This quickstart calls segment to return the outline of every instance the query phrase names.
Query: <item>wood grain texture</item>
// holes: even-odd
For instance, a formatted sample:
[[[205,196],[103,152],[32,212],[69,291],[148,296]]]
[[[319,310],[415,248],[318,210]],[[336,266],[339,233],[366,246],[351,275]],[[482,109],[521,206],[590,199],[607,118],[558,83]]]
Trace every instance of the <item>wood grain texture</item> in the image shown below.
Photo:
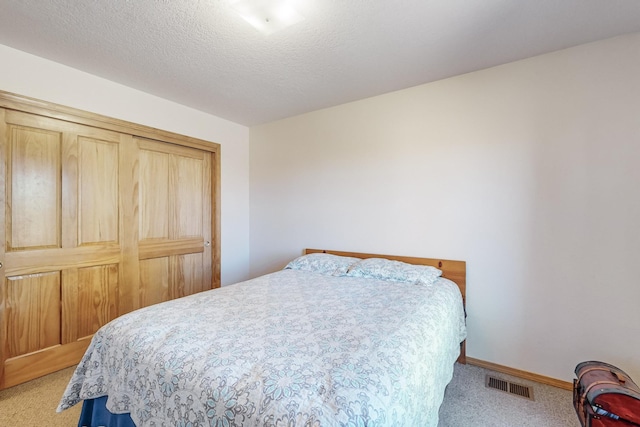
[[[73,366],[80,361],[91,340],[82,340],[70,344],[54,346],[44,351],[32,353],[7,360],[5,363],[5,379],[4,388],[10,387],[67,367]]]
[[[170,300],[169,287],[170,274],[169,267],[169,257],[156,258],[141,260],[139,264],[140,278],[140,299],[142,307]]]
[[[169,206],[170,201],[169,194],[169,154],[140,148],[139,155],[140,174],[139,179],[139,220],[140,240],[169,238],[169,217],[170,213]]]
[[[77,317],[79,301],[78,300],[78,268],[69,268],[62,271],[62,292],[61,301],[62,307],[61,330],[61,345],[72,343],[78,340],[78,324]]]
[[[60,344],[60,272],[55,272],[12,277],[7,277],[7,327],[10,332],[8,346],[8,358],[14,357],[42,350],[48,347]]]
[[[0,91],[0,107],[27,112],[102,129],[106,129],[121,133],[127,133],[142,137],[165,141],[171,143],[216,153],[220,148],[219,144],[142,125],[73,108],[5,91]]]
[[[172,216],[170,221],[171,227],[170,237],[176,239],[199,236],[203,236],[203,193],[204,185],[203,162],[202,158],[197,159],[183,156],[171,155],[170,180],[170,187],[173,191],[171,203],[172,211]]]
[[[79,201],[78,212],[78,244],[82,246],[88,244],[117,242],[119,237],[118,229],[119,225],[119,165],[118,144],[81,136],[78,141],[79,180],[78,197]]]
[[[149,304],[170,299],[170,285],[174,296],[188,294],[219,284],[220,256],[219,233],[220,145],[0,91],[0,178],[1,216],[6,224],[0,231],[2,241],[0,283],[0,389],[78,362],[82,352],[76,354],[77,343],[86,341],[99,325],[118,315]],[[58,274],[58,295],[46,301],[57,304],[58,319],[45,334],[47,340],[55,336],[59,344],[9,358],[9,341],[23,346],[20,335],[6,326],[11,303],[19,302],[22,307],[33,307],[24,290],[5,278]],[[23,196],[13,205],[11,195],[24,193],[24,188],[30,189],[29,200]],[[45,287],[41,283],[30,293],[50,292],[45,280]],[[156,221],[159,210],[163,212],[165,222]],[[16,230],[16,241],[12,251],[12,229]],[[158,166],[157,158],[164,158],[165,167]],[[44,313],[52,311],[41,304]],[[15,190],[11,181],[17,177]],[[30,362],[37,368],[28,369]]]
[[[210,289],[210,285],[204,283],[203,254],[187,254],[171,257],[171,265],[172,283],[170,297],[172,299],[183,297]]]
[[[210,165],[204,160],[208,153],[199,150],[143,139],[135,138],[141,154],[140,201],[141,216],[140,229],[142,230],[141,239],[165,238],[176,239],[203,235],[203,199],[210,200],[212,195],[203,195],[204,189],[211,188],[204,180],[210,176],[210,171],[205,168]]]
[[[76,313],[77,337],[79,339],[93,335],[99,328],[115,318],[118,312],[117,306],[118,278],[119,276],[117,263],[108,265],[97,266],[78,269],[78,288],[77,295],[78,301]]]
[[[76,123],[58,120],[41,114],[31,114],[15,110],[7,110],[6,117],[7,123],[35,129],[45,129],[51,132],[77,134],[88,138],[99,139],[111,142],[117,142],[119,139],[119,133],[96,127],[86,126]],[[0,90],[0,100],[2,97],[2,93]]]
[[[85,247],[24,251],[9,253],[5,254],[5,264],[6,274],[15,275],[62,270],[67,268],[82,267],[118,263],[121,257],[120,253],[120,249],[118,245],[112,244],[110,245],[100,245]]]
[[[168,154],[186,157],[191,157],[195,159],[201,159],[203,156],[203,152],[207,152],[212,150],[195,149],[185,145],[172,143],[168,144],[163,140],[145,138],[136,137],[136,142],[141,150],[155,151]]]
[[[60,182],[61,170],[60,160],[62,142],[60,133],[45,130],[9,125],[9,174],[7,209],[10,215],[7,225],[11,229],[7,246],[8,251],[36,248],[59,247],[61,230],[60,224],[61,188]]]
[[[212,268],[213,262],[213,255],[214,247],[212,227],[216,220],[213,216],[212,187],[212,153],[205,153],[203,160],[204,169],[203,174],[202,203],[203,212],[202,235],[205,242],[204,244],[202,260],[203,282],[203,290],[213,289],[214,285],[213,281],[214,273]]]
[[[212,208],[210,152],[162,143],[152,140],[136,138],[140,156],[140,230],[142,231],[138,245],[138,254],[140,261],[140,286],[144,301],[162,301],[184,296],[210,288],[213,275],[211,271],[211,242],[210,229]],[[152,284],[153,277],[151,271],[142,265],[144,261],[158,262],[166,258],[169,275],[165,294],[164,281],[159,287]],[[202,255],[208,251],[208,259],[204,262]],[[160,295],[152,296],[151,292],[160,292]],[[207,280],[207,285],[202,284]]]
[[[147,240],[140,242],[138,248],[140,260],[162,257],[162,256],[181,255],[191,253],[199,253],[204,251],[204,241],[202,237],[196,237],[198,238],[182,239],[177,240],[161,239]]]
[[[120,238],[121,260],[119,272],[118,301],[118,314],[121,315],[142,307],[140,300],[140,279],[138,246],[139,234],[139,193],[140,189],[139,176],[139,150],[131,135],[121,135],[121,141],[119,153],[120,173],[119,181],[120,191]]]
[[[61,230],[62,248],[74,248],[78,246],[78,202],[79,193],[78,148],[78,133],[66,132],[63,136],[62,161],[62,219]]]
[[[2,221],[2,226],[0,226],[0,320],[0,390],[5,387],[4,381],[5,375],[4,370],[5,362],[8,352],[7,329],[6,292],[5,268],[6,236],[7,225],[9,221],[5,206],[6,206],[6,172],[7,134],[7,128],[5,120],[5,110],[0,107],[0,221]]]
[[[305,249],[304,254],[317,253],[326,253],[335,255],[362,258],[383,258],[418,265],[424,265],[436,267],[442,271],[442,277],[449,279],[458,285],[461,293],[466,313],[466,262],[462,261],[448,260],[429,258],[376,254],[328,250],[318,249]],[[461,345],[461,351],[458,360],[459,363],[466,363],[466,339]]]
[[[211,153],[211,192],[212,196],[211,203],[211,253],[212,288],[219,288],[221,285],[221,208],[220,200],[221,190],[221,163],[220,148],[216,151]]]

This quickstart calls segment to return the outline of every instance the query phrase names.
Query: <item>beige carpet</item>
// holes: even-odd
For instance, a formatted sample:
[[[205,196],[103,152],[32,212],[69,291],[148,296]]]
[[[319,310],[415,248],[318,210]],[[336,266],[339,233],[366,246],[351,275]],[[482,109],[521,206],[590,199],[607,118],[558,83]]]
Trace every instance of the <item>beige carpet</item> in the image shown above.
[[[573,411],[571,392],[495,373],[493,375],[511,381],[534,386],[534,402],[484,387],[484,375],[490,371],[473,366],[456,364],[454,378],[447,388],[444,401],[440,411],[440,420],[439,427],[517,427],[531,426],[542,427],[572,427],[580,425]],[[0,392],[0,426],[5,427],[68,427],[77,426],[81,404],[59,414],[54,411],[73,372],[73,367]]]
[[[66,427],[77,426],[80,412],[81,405],[77,405],[71,409],[60,413],[56,412],[57,405],[75,368],[68,368],[44,377],[0,391],[0,427]]]
[[[445,398],[440,410],[438,427],[580,427],[572,402],[573,396],[571,391],[549,386],[494,372],[474,366],[456,364],[453,379],[446,389]],[[533,386],[533,401],[493,389],[485,388],[485,377],[487,373],[504,380],[527,386]]]

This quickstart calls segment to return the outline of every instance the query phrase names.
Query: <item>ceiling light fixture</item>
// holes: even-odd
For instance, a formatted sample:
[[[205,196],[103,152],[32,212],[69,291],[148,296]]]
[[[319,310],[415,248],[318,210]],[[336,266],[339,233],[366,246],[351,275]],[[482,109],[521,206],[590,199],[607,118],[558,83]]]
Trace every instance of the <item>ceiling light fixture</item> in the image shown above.
[[[242,18],[263,34],[268,35],[293,25],[303,20],[305,18],[297,12],[293,6],[293,0],[230,0],[231,7],[239,13]]]

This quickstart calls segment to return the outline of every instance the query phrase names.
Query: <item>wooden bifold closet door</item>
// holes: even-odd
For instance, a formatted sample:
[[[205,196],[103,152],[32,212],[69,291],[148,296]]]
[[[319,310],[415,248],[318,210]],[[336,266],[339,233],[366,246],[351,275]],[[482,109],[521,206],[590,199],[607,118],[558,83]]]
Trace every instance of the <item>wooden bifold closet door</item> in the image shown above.
[[[211,171],[210,156],[199,150],[160,143],[136,138],[139,154],[140,173],[139,184],[140,201],[139,210],[139,240],[138,244],[140,276],[140,304],[144,306],[184,296],[211,288],[211,242],[209,237],[211,233]]]
[[[219,286],[218,244],[216,216],[216,168],[220,153],[152,138],[158,131],[147,128],[132,128],[139,134],[122,132],[124,122],[102,127],[91,126],[91,120],[80,118],[79,123],[8,108],[0,108],[0,187],[3,198],[0,208],[0,217],[4,219],[0,257],[0,390],[78,363],[92,336],[101,326],[120,315],[141,307]]]

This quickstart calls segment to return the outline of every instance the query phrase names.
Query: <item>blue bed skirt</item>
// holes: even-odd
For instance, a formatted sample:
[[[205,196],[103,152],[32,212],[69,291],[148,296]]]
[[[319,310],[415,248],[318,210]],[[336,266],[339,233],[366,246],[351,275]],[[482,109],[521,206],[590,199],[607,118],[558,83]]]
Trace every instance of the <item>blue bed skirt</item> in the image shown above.
[[[106,408],[107,396],[83,401],[78,427],[136,427],[129,414],[113,414]]]

